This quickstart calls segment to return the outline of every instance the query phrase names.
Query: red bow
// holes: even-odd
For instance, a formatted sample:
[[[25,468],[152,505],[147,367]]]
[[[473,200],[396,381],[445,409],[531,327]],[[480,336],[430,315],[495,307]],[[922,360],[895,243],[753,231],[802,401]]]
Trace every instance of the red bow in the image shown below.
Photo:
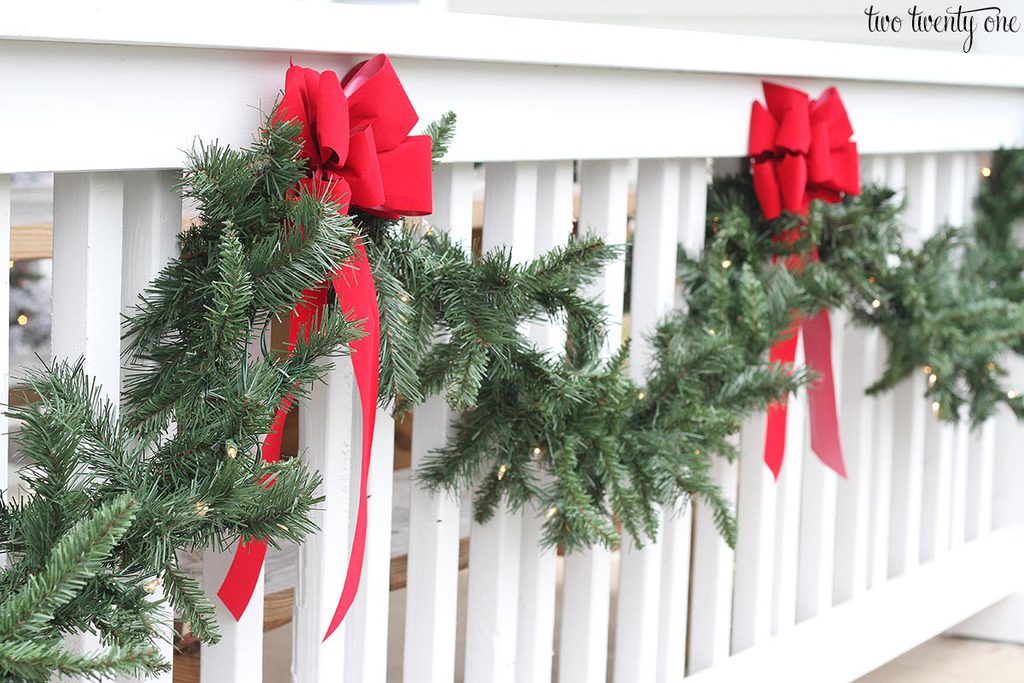
[[[431,165],[431,137],[408,135],[418,118],[387,56],[379,55],[354,67],[341,82],[333,71],[320,72],[294,65],[288,69],[284,96],[273,120],[301,122],[303,154],[308,160],[310,178],[303,183],[315,193],[336,201],[344,214],[352,207],[390,220],[406,215],[426,215],[432,212]],[[357,594],[364,554],[367,518],[366,497],[378,389],[380,328],[375,284],[363,245],[356,243],[354,256],[336,270],[331,280],[306,290],[290,315],[289,350],[317,324],[330,288],[334,288],[341,308],[351,320],[362,320],[364,336],[350,344],[350,353],[362,411],[362,454],[359,502],[351,552],[343,590],[325,639],[339,626]],[[241,542],[218,595],[236,619],[240,618],[249,603],[268,549],[264,541]],[[262,459],[272,462],[279,460],[283,427],[293,399],[289,396],[280,404],[271,431],[263,443]]]
[[[848,116],[836,89],[830,87],[815,101],[799,90],[765,82],[763,86],[767,108],[755,100],[752,107],[749,143],[754,189],[765,218],[772,221],[784,211],[806,215],[811,198],[833,203],[839,202],[845,194],[860,194],[859,160]],[[831,335],[828,311],[824,309],[810,318],[795,318],[786,338],[771,348],[770,361],[791,364],[795,358],[798,330],[803,329],[807,365],[816,372],[817,378],[808,390],[812,449],[825,464],[843,477],[845,470],[839,435],[831,354]],[[777,478],[782,465],[786,434],[786,404],[781,402],[769,406],[764,460]],[[799,270],[808,261],[818,260],[817,246],[805,257],[794,254],[785,263],[790,270]],[[791,244],[801,236],[798,227],[784,232],[775,239]]]

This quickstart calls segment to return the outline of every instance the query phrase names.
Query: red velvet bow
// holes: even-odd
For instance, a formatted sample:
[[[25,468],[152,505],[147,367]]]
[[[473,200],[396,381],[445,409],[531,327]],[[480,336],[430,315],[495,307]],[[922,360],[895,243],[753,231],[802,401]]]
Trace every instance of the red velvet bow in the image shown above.
[[[431,137],[408,135],[418,118],[387,56],[379,55],[354,67],[341,82],[333,71],[320,72],[294,65],[287,71],[285,93],[273,120],[301,122],[303,155],[308,161],[310,176],[304,183],[312,192],[335,200],[344,214],[352,207],[388,219],[432,213]],[[378,390],[380,331],[376,289],[363,245],[356,243],[354,257],[339,267],[329,282],[313,284],[291,313],[288,351],[317,324],[330,288],[334,288],[341,308],[351,320],[361,320],[364,336],[350,344],[350,354],[359,395],[362,415],[362,453],[359,502],[351,552],[343,590],[324,639],[339,626],[357,594],[364,555],[367,519],[366,496]],[[236,619],[241,618],[253,594],[266,553],[265,541],[241,542],[218,595]],[[293,401],[289,396],[280,404],[271,430],[263,443],[262,459],[273,462],[279,459],[284,423]]]
[[[801,91],[764,81],[763,86],[767,108],[755,100],[752,107],[749,142],[754,189],[765,218],[771,220],[779,217],[783,211],[806,215],[812,198],[833,203],[839,202],[845,194],[860,194],[859,163],[856,144],[851,141],[853,130],[836,88],[829,88],[815,101]],[[823,310],[808,319],[795,318],[788,337],[771,348],[770,361],[791,364],[795,358],[798,331],[803,330],[807,366],[816,372],[817,378],[808,391],[812,449],[827,466],[845,477],[845,469],[839,436],[831,353],[831,335],[828,311]],[[777,478],[783,462],[786,431],[786,404],[782,401],[769,407],[764,460]],[[792,270],[800,270],[805,262],[818,259],[817,247],[813,247],[806,257],[798,255],[788,258],[785,265]],[[783,232],[776,240],[792,244],[800,237],[798,227]]]

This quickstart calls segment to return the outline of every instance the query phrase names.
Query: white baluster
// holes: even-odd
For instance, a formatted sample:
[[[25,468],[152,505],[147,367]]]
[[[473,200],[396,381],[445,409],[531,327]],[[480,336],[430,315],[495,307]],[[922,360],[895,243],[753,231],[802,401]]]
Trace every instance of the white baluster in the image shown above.
[[[835,574],[833,597],[834,603],[839,604],[860,594],[867,588],[869,531],[871,508],[871,491],[875,425],[875,399],[864,394],[865,390],[875,379],[874,374],[878,362],[879,336],[876,331],[848,325],[841,332],[845,338],[842,366],[843,383],[839,402],[841,432],[847,475],[846,479],[839,482],[837,494]]]
[[[176,187],[179,177],[178,171],[140,171],[124,174],[124,216],[122,291],[122,313],[132,315],[139,295],[166,264],[178,254],[177,237],[181,232],[182,202],[180,193]],[[173,659],[173,615],[169,605],[164,605],[162,621],[165,638],[157,642],[161,655],[170,664]],[[171,671],[144,679],[169,683],[173,680]],[[144,680],[131,677],[114,677],[118,683]],[[158,601],[163,598],[162,588],[157,587],[151,598]],[[122,385],[126,373],[122,369]]]
[[[990,419],[970,433],[967,448],[970,453],[968,468],[967,513],[965,523],[965,537],[968,541],[980,538],[991,531],[993,518],[994,465],[995,457],[995,421]]]
[[[455,676],[456,617],[459,545],[459,501],[449,494],[432,494],[411,482],[405,640],[403,675],[407,683],[449,683]],[[472,235],[473,188],[474,177],[472,164],[444,164],[434,174],[434,211],[428,220],[436,229],[447,230],[454,241],[469,251]],[[444,446],[453,416],[443,396],[431,396],[414,412],[411,454],[414,472],[433,451]]]
[[[866,395],[864,390],[876,380],[881,341],[879,332],[847,324],[844,330],[836,330],[846,338],[842,362],[843,388],[839,403],[840,425],[847,472],[847,479],[838,483],[837,501],[835,573],[833,600],[836,605],[858,596],[867,589],[870,567],[870,536],[874,470],[877,399]],[[864,183],[885,184],[887,160],[881,154],[862,158]]]
[[[215,616],[222,638],[216,645],[203,644],[200,651],[200,670],[202,683],[237,683],[262,681],[263,657],[263,622],[264,572],[261,570],[248,607],[240,620],[236,621],[216,596],[234,556],[234,547],[225,552],[215,552],[211,550],[203,552],[202,583],[205,592],[211,599],[215,608]]]
[[[872,440],[873,450],[871,469],[871,508],[869,524],[868,573],[868,587],[873,588],[883,584],[889,577],[889,550],[891,523],[891,496],[894,446],[894,397],[892,391],[888,391],[874,398],[875,429]],[[897,191],[897,201],[902,194],[905,183],[905,158],[893,155],[871,165],[872,179]],[[872,382],[882,375],[889,349],[884,339],[879,338],[876,364],[873,370],[869,369]]]
[[[317,492],[327,499],[310,513],[320,531],[306,537],[298,550],[298,573],[293,614],[292,679],[296,683],[316,683],[337,680],[345,668],[350,623],[347,619],[331,637],[324,640],[342,591],[351,549],[351,530],[356,512],[353,489],[358,490],[359,478],[352,474],[361,457],[359,412],[353,371],[349,358],[339,358],[322,382],[315,383],[299,412],[299,451],[307,468],[320,473],[323,482]]]
[[[662,683],[680,680],[685,675],[687,630],[689,607],[689,585],[693,518],[691,501],[686,501],[673,510],[665,510],[662,535],[662,559],[661,594],[659,615],[657,680]],[[677,240],[689,256],[697,257],[703,248],[706,226],[707,180],[708,159],[703,158],[685,159],[680,162],[680,181]]]
[[[557,552],[555,548],[542,548],[543,527],[547,511],[527,508],[523,513],[520,567],[520,581],[516,669],[516,680],[522,683],[544,683],[551,680],[554,633]],[[544,162],[538,166],[536,220],[534,251],[537,256],[568,242],[573,224],[573,169],[571,161]],[[564,347],[566,331],[557,323],[546,321],[531,325],[531,337],[538,347],[552,353],[559,353]]]
[[[787,432],[783,466],[776,484],[776,517],[773,602],[772,611],[772,635],[787,631],[796,624],[799,580],[800,527],[802,498],[802,482],[804,474],[804,453],[807,440],[807,407],[806,392],[801,390],[788,397]],[[798,340],[794,364],[799,367],[804,363],[803,342],[802,334]]]
[[[610,553],[601,546],[566,555],[563,586],[562,621],[560,637],[559,683],[603,683],[606,679],[610,582]],[[579,219],[579,235],[596,234],[610,244],[621,244],[625,241],[628,206],[627,164],[622,161],[587,161],[580,165],[581,193]],[[603,352],[606,358],[618,348],[621,328],[614,325],[621,324],[624,280],[624,263],[616,262],[605,267],[603,275],[596,280],[589,294],[595,296],[607,307],[609,319],[613,326]]]
[[[367,490],[367,529],[364,562],[359,590],[346,618],[345,645],[345,680],[367,683],[384,683],[387,676],[387,655],[390,588],[392,497],[395,432],[395,423],[389,409],[376,408],[375,425]],[[351,508],[350,525],[354,525],[361,472],[361,409],[357,402],[355,409],[356,420],[353,427],[353,454],[350,480]],[[341,359],[338,363],[346,363],[348,359]]]
[[[895,398],[892,391],[886,391],[875,399],[875,431],[873,436],[874,456],[872,460],[871,507],[869,530],[869,553],[868,588],[875,588],[886,582],[889,576],[889,548],[891,532],[892,482],[895,436]],[[879,352],[873,378],[879,377],[884,368],[888,354],[886,341],[879,339]]]
[[[957,458],[959,463],[966,461],[963,474],[965,505],[962,540],[972,540],[982,536],[992,529],[997,448],[998,416],[993,416],[968,434],[969,421],[966,414],[961,416],[961,428],[963,432]],[[966,154],[963,162],[964,225],[972,229],[975,218],[974,202],[981,182],[979,154]],[[1019,423],[1013,422],[1013,417],[1008,415],[1008,423],[1019,429]],[[1019,480],[1011,476],[1006,479],[1014,482]],[[1008,453],[1012,457],[1017,453]]]
[[[712,510],[699,502],[696,507],[691,582],[690,629],[688,634],[689,650],[688,673],[693,674],[712,666],[729,657],[734,558],[733,553],[714,525]],[[725,497],[734,500],[737,482],[737,465],[715,456],[711,471],[713,479],[720,486]]]
[[[635,382],[642,385],[654,353],[650,338],[660,318],[672,308],[674,300],[679,200],[679,163],[675,160],[642,160],[639,165],[637,187],[636,226],[633,237],[630,372]],[[660,574],[662,559],[660,541],[645,540],[643,549],[627,533],[622,541],[614,664],[614,681],[654,681],[657,666]]]
[[[772,635],[772,623],[776,529],[777,484],[771,471],[764,462],[766,415],[762,413],[745,420],[740,437],[739,492],[737,504],[738,536],[736,548],[735,583],[732,610],[733,623],[731,649],[735,653],[756,645]],[[786,462],[784,468],[792,463]]]
[[[813,451],[808,437],[804,453],[805,461],[803,476],[802,509],[800,528],[799,579],[797,606],[797,620],[802,621],[817,615],[831,606],[834,575],[837,492],[839,477],[833,470],[825,466]],[[845,312],[834,310],[831,314],[833,328],[839,332],[832,337],[832,348],[836,401],[840,399],[844,382],[842,374],[844,344]]]
[[[919,563],[920,558],[924,461],[926,445],[925,433],[930,407],[924,394],[925,379],[923,374],[915,374],[894,389],[895,425],[892,485],[892,528],[890,541],[889,576],[898,576]],[[907,165],[907,218],[909,229],[906,239],[911,246],[918,245],[935,230],[937,160],[933,154],[921,154],[912,158]]]
[[[522,513],[513,513],[503,501],[488,524],[473,523],[471,530],[466,655],[466,683],[513,681],[515,671]],[[529,162],[489,164],[486,168],[485,209],[483,240],[484,252],[502,246],[508,247],[513,262],[524,262],[533,255],[537,193],[537,164]]]
[[[922,529],[921,562],[928,561],[948,551],[951,537],[951,524],[954,511],[952,506],[955,482],[954,471],[963,463],[955,462],[966,454],[957,452],[957,425],[940,421],[930,414],[927,419],[922,507]],[[938,159],[936,177],[936,224],[960,225],[965,212],[965,157],[961,154],[946,154]]]
[[[60,173],[54,177],[54,216],[52,306],[52,357],[55,362],[84,360],[84,371],[97,381],[103,397],[117,402],[120,379],[120,334],[123,203],[123,183],[120,173]],[[68,649],[80,652],[93,652],[100,648],[99,637],[90,632],[67,637]]]

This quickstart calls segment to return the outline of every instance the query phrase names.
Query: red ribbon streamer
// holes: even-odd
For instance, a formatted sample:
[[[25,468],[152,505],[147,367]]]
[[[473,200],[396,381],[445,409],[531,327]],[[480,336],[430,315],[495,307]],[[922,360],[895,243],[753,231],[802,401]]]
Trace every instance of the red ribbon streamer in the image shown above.
[[[765,106],[755,100],[752,107],[749,143],[754,189],[765,218],[771,220],[779,217],[783,211],[806,215],[811,199],[817,198],[832,203],[840,202],[845,194],[860,194],[859,160],[855,143],[851,141],[853,130],[837,90],[830,87],[815,101],[802,91],[764,81]],[[826,466],[845,477],[845,469],[839,434],[831,353],[831,332],[828,310],[824,309],[812,317],[795,317],[785,339],[772,346],[769,357],[771,362],[793,364],[795,357],[798,331],[803,333],[806,363],[818,376],[808,389],[811,442],[812,449]],[[783,463],[786,437],[787,405],[785,399],[768,407],[764,460],[777,479]],[[807,257],[795,255],[786,258],[786,268],[799,271],[806,262],[818,259],[816,246]],[[791,244],[800,237],[800,228],[792,228],[776,239]]]
[[[379,55],[354,67],[341,82],[333,71],[318,72],[294,65],[287,71],[285,93],[274,120],[296,120],[302,124],[303,155],[308,159],[311,177],[302,183],[317,195],[335,200],[344,214],[351,205],[385,219],[432,213],[430,136],[408,136],[418,118],[387,56]],[[365,550],[367,518],[367,491],[379,379],[380,328],[376,289],[364,247],[356,243],[354,256],[338,268],[331,280],[305,291],[290,316],[288,351],[318,323],[331,286],[336,293],[341,309],[351,321],[362,321],[364,336],[350,344],[350,354],[362,412],[362,447],[359,503],[348,567],[340,599],[324,637],[328,637],[338,628],[357,595]],[[218,595],[236,620],[241,618],[252,596],[268,548],[265,541],[255,540],[240,544]],[[284,422],[294,400],[288,395],[279,406],[271,431],[264,440],[262,458],[269,463],[279,460]]]

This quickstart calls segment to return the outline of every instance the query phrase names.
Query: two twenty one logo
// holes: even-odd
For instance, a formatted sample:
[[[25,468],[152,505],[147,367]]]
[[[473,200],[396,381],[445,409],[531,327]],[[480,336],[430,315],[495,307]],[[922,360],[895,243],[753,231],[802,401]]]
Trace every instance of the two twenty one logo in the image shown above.
[[[966,54],[973,48],[976,32],[981,31],[987,33],[1018,33],[1022,24],[1017,16],[1004,13],[1000,7],[994,6],[967,8],[961,5],[956,7],[948,7],[942,13],[932,13],[919,9],[916,4],[903,15],[890,15],[877,10],[873,4],[864,10],[867,20],[868,31],[872,33],[900,33],[908,25],[912,33],[959,34],[963,35],[963,50]]]

